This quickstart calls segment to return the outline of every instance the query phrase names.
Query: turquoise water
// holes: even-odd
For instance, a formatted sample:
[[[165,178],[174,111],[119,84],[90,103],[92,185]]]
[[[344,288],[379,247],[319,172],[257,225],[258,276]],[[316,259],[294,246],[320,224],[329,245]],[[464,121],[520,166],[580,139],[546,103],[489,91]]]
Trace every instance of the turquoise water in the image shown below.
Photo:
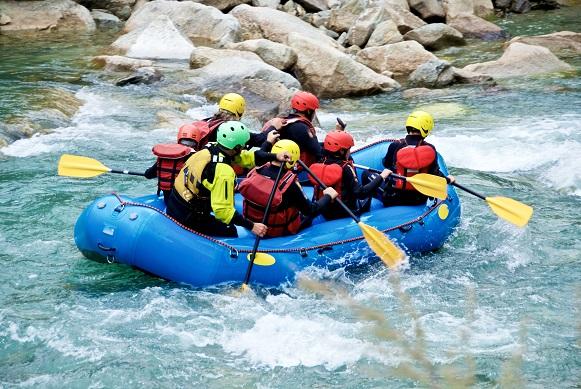
[[[111,77],[89,67],[89,57],[103,52],[112,36],[52,38],[34,43],[0,36],[0,121],[15,115],[32,115],[48,104],[35,93],[40,88],[60,88],[72,92],[85,103],[69,123],[47,134],[16,142],[0,150],[0,312],[0,387],[339,387],[358,388],[427,386],[421,377],[447,388],[447,369],[455,369],[454,377],[468,377],[478,387],[547,387],[570,388],[578,386],[581,370],[579,335],[581,180],[581,83],[578,73],[502,81],[498,88],[456,87],[443,98],[405,100],[398,94],[324,102],[320,118],[323,128],[331,128],[336,115],[347,121],[359,144],[384,136],[399,137],[407,112],[420,106],[434,113],[437,125],[432,139],[461,183],[487,195],[509,196],[534,206],[535,213],[527,229],[518,229],[496,218],[485,203],[462,192],[463,221],[453,236],[440,251],[412,258],[410,267],[399,275],[399,285],[380,264],[349,273],[311,269],[301,275],[333,287],[331,295],[292,285],[270,290],[255,288],[255,294],[240,297],[232,287],[198,290],[162,280],[124,266],[95,263],[82,257],[71,237],[76,217],[94,197],[114,191],[135,196],[155,190],[153,181],[108,174],[85,181],[55,176],[58,156],[68,152],[93,157],[112,167],[141,171],[152,163],[151,145],[173,139],[176,129],[156,126],[156,111],[185,103],[192,118],[215,110],[200,97],[171,94],[171,84],[179,76],[174,63],[169,65],[167,80],[155,86],[113,87]],[[545,20],[536,14],[504,22],[511,31],[535,30],[529,23],[538,24],[542,33],[574,26],[567,8]],[[496,57],[494,44],[475,44],[445,53],[460,65],[472,58]],[[360,308],[369,307],[388,320],[392,332],[377,333],[371,313]],[[424,330],[420,342],[414,342],[418,328]],[[581,69],[579,57],[567,61]],[[404,340],[413,343],[413,352],[405,348]],[[403,371],[409,362],[417,372]]]

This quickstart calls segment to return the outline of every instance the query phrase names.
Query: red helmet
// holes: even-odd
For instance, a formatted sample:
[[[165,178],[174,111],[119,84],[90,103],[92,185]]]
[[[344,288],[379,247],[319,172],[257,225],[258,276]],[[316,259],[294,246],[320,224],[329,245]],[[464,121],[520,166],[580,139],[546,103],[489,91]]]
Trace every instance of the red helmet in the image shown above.
[[[328,133],[325,138],[323,148],[327,151],[332,152],[336,152],[342,149],[348,150],[354,145],[354,141],[352,136],[348,133],[344,131],[336,131],[336,130]]]
[[[303,112],[309,110],[315,110],[319,108],[319,102],[318,98],[314,95],[308,92],[302,91],[297,91],[291,99],[291,107],[299,112]]]
[[[198,143],[202,140],[209,134],[210,130],[207,122],[201,121],[197,121],[190,124],[183,125],[179,129],[177,137],[177,143],[185,139],[194,140]]]

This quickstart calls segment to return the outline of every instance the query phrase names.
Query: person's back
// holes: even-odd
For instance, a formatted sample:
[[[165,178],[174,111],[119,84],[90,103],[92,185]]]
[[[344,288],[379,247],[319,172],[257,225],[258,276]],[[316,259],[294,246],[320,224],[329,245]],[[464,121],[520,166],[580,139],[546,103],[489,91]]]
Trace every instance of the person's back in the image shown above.
[[[291,156],[291,161],[285,163],[283,176],[276,188],[266,224],[268,228],[266,236],[272,237],[295,234],[300,230],[301,224],[300,215],[313,216],[319,213],[336,197],[337,193],[331,188],[325,191],[321,199],[315,203],[308,200],[298,182],[296,174],[291,170],[299,158],[300,149],[295,142],[285,139],[277,142],[273,147],[272,152],[287,151]],[[239,186],[239,191],[244,196],[243,209],[243,215],[253,221],[259,221],[263,219],[268,199],[273,189],[276,178],[281,167],[279,162],[272,162],[251,171],[246,178]]]

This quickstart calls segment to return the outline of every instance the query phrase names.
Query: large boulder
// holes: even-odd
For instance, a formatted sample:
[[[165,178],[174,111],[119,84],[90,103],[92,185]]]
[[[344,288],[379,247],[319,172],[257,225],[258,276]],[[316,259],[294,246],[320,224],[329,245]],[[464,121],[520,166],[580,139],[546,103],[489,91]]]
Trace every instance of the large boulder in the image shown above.
[[[155,0],[145,4],[135,11],[127,21],[124,30],[128,32],[144,28],[161,15],[167,16],[182,34],[188,38],[196,45],[205,46],[220,47],[227,43],[239,41],[239,35],[240,25],[236,19],[230,15],[225,15],[216,8],[197,3],[190,1],[181,1],[183,2],[171,1]]]
[[[265,62],[281,70],[286,70],[291,68],[296,62],[297,56],[293,49],[285,45],[264,39],[257,39],[253,40],[248,40],[243,42],[230,44],[226,48],[252,52],[256,54]]]
[[[469,13],[460,13],[454,17],[447,19],[447,24],[459,31],[466,37],[473,38],[477,38],[485,40],[505,39],[507,35],[500,27],[477,16]]]
[[[488,17],[494,14],[494,6],[492,0],[473,0],[474,7],[473,10],[475,15],[484,18]]]
[[[122,28],[123,24],[120,19],[116,16],[110,13],[100,10],[94,9],[90,12],[95,22],[97,27],[101,30],[118,30]]]
[[[575,56],[581,54],[581,33],[567,31],[563,31],[550,34],[534,36],[518,36],[512,39],[507,45],[517,42],[532,45],[542,46],[547,48],[555,54],[562,56]]]
[[[509,45],[499,60],[468,65],[462,69],[485,74],[495,78],[505,78],[530,75],[536,74],[549,73],[573,70],[573,67],[560,60],[545,47],[530,45],[516,42]]]
[[[313,92],[322,97],[340,97],[348,95],[363,95],[392,90],[399,88],[399,84],[387,76],[378,74],[367,67],[355,61],[349,56],[327,45],[297,33],[291,33],[288,38],[288,45],[294,49],[298,56],[294,71],[304,88]]]
[[[88,8],[92,10],[95,9],[101,9],[106,10],[123,20],[125,20],[129,18],[136,3],[136,0],[80,0],[79,3]]]
[[[373,47],[386,45],[403,41],[403,37],[400,33],[396,24],[390,19],[388,19],[378,24],[367,42],[366,47]]]
[[[107,71],[134,71],[140,68],[145,67],[150,67],[153,65],[153,61],[149,60],[138,59],[130,58],[122,56],[113,56],[103,55],[92,58],[92,62],[96,68],[102,68]]]
[[[369,39],[377,24],[385,18],[383,9],[378,7],[373,7],[366,10],[356,19],[354,24],[348,31],[346,39],[347,44],[362,47],[364,47]]]
[[[241,4],[246,4],[251,2],[251,0],[198,0],[196,1],[205,5],[214,7],[220,10],[221,11],[228,11],[237,6]]]
[[[31,1],[1,0],[0,3],[0,15],[2,15],[3,21],[0,25],[0,33],[4,33],[24,31],[95,31],[96,25],[89,10],[71,0]]]
[[[438,50],[453,46],[457,46],[464,45],[466,42],[461,32],[443,23],[433,23],[415,29],[405,34],[403,38],[405,40],[413,40],[418,42],[426,48],[430,50]]]
[[[260,57],[254,53],[248,51],[244,51],[228,49],[217,49],[206,47],[199,47],[192,50],[190,58],[190,69],[196,69],[201,68],[215,61],[223,59],[230,59],[231,64],[235,65],[239,59],[255,61],[261,61]]]
[[[168,16],[161,14],[150,22],[144,29],[136,29],[118,38],[111,46],[119,50],[129,57],[144,58],[173,59],[188,59],[194,47],[190,40],[186,37],[182,35],[174,25]]]
[[[393,72],[395,77],[406,76],[413,72],[419,66],[427,61],[437,59],[435,55],[424,49],[422,45],[415,41],[406,41],[377,47],[366,48],[357,54],[357,60],[363,64],[378,72],[390,71]]]
[[[444,0],[442,3],[445,14],[447,19],[451,19],[456,17],[462,14],[474,14],[474,0]]]
[[[442,0],[410,0],[409,3],[410,7],[419,14],[422,19],[430,23],[437,22],[445,21],[446,14],[442,5]]]
[[[336,48],[340,47],[337,42],[328,36],[322,31],[305,22],[299,18],[280,11],[264,7],[254,7],[245,4],[235,7],[235,8],[229,13],[239,21],[241,28],[241,38],[244,40],[264,38],[278,43],[287,44],[287,38],[290,33],[297,32],[320,42]]]
[[[347,32],[359,17],[368,7],[368,0],[348,0],[340,6],[341,7],[331,10],[330,16],[326,26],[329,29],[338,33]]]
[[[410,86],[433,88],[440,88],[459,83],[493,83],[493,79],[489,76],[481,74],[470,72],[455,68],[447,61],[437,59],[426,62],[418,67],[409,77],[408,82]]]
[[[415,15],[410,11],[402,8],[396,7],[384,7],[384,9],[389,18],[396,24],[400,33],[404,34],[413,29],[418,28],[427,24],[424,21]]]

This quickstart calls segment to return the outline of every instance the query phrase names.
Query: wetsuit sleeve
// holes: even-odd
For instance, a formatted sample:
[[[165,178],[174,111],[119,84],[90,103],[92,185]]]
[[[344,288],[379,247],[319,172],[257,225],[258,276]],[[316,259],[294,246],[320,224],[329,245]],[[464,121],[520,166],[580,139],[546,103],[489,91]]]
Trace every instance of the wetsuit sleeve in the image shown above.
[[[301,130],[295,132],[296,141],[301,147],[301,151],[305,151],[309,154],[314,156],[317,160],[321,158],[322,154],[322,150],[321,145],[316,137],[312,137],[311,138],[309,128],[303,123],[298,122],[293,124],[296,126],[301,126]]]
[[[250,230],[252,230],[254,223],[251,221],[245,218],[239,213],[236,210],[235,213],[231,221],[233,224],[242,226]]]
[[[266,142],[267,137],[267,133],[266,132],[262,132],[260,133],[250,133],[250,139],[247,143],[248,146],[253,147],[261,147],[261,145],[265,142]]]
[[[242,167],[248,168],[252,168],[256,166],[255,157],[255,151],[247,150],[242,150],[242,151],[239,155],[235,157],[234,162],[236,164]]]
[[[212,183],[205,180],[201,183],[211,192],[210,199],[212,211],[217,219],[226,224],[230,224],[236,212],[234,205],[234,189],[236,176],[234,171],[231,166],[223,163],[217,163],[215,170],[214,179]]]
[[[392,142],[389,146],[385,156],[382,161],[383,166],[388,169],[394,171],[395,171],[395,155],[398,147],[398,143],[396,142]]]
[[[144,174],[145,178],[149,179],[156,178],[157,176],[157,166],[158,168],[157,159],[156,161],[151,167],[146,170]]]
[[[294,183],[294,184],[290,186],[286,193],[289,198],[289,204],[291,207],[295,207],[305,216],[311,216],[313,217],[319,214],[323,209],[329,205],[331,201],[331,197],[327,195],[322,196],[317,202],[313,202],[308,199],[305,195],[302,189],[298,183]]]
[[[358,199],[365,199],[382,184],[383,180],[379,174],[375,174],[375,177],[369,182],[365,185],[361,185],[359,181],[355,178],[353,170],[346,165],[343,169],[343,175],[342,198],[349,198],[350,196],[344,192],[352,190],[353,196]]]

